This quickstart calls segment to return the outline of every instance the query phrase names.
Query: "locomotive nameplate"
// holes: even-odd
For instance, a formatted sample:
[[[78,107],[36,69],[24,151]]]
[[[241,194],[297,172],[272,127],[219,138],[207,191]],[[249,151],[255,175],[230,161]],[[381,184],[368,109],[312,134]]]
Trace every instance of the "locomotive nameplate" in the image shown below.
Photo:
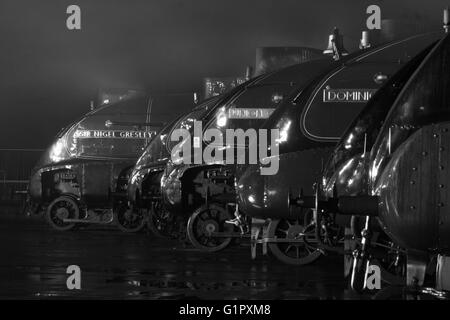
[[[275,108],[230,108],[228,111],[228,115],[229,119],[265,119],[269,118],[272,113],[274,112]]]
[[[366,103],[378,89],[323,89],[323,102],[327,102],[334,103],[332,102],[355,103]]]
[[[150,138],[154,135],[155,131],[141,131],[119,130],[76,130],[74,134],[74,138],[83,139],[103,139],[107,138],[120,139],[146,139]]]

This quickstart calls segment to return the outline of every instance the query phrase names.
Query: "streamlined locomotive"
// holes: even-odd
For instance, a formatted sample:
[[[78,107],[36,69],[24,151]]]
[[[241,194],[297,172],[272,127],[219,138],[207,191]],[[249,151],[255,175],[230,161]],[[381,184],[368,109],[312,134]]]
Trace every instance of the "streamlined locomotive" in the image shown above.
[[[134,164],[146,145],[155,133],[167,119],[167,115],[155,113],[152,96],[136,95],[111,104],[106,104],[88,113],[79,120],[69,125],[59,133],[52,144],[44,153],[32,173],[29,184],[29,198],[35,210],[44,210],[50,225],[58,230],[69,230],[78,224],[87,223],[107,224],[116,221],[119,228],[124,231],[132,232],[140,230],[145,224],[145,212],[132,210],[128,207],[125,195],[128,181],[127,168]]]
[[[284,102],[264,124],[262,128],[276,128],[280,129],[279,150],[279,170],[277,174],[265,176],[260,175],[261,166],[254,165],[248,166],[238,182],[238,202],[240,210],[252,217],[252,239],[253,253],[257,243],[267,244],[273,254],[283,262],[300,265],[310,263],[319,258],[323,250],[318,248],[313,210],[300,206],[290,206],[290,199],[303,198],[305,194],[313,195],[313,185],[318,181],[324,164],[346,127],[383,83],[415,55],[438,38],[441,34],[433,33],[414,36],[352,54],[339,60]]]
[[[318,223],[333,214],[335,219],[352,216],[350,225],[353,237],[361,233],[361,240],[353,248],[351,270],[351,287],[360,290],[367,288],[367,276],[369,268],[383,259],[390,270],[404,279],[396,284],[407,285],[409,290],[399,287],[389,287],[376,295],[385,298],[394,293],[403,296],[408,292],[416,295],[425,293],[440,298],[447,298],[450,285],[448,257],[450,245],[448,224],[449,216],[446,202],[448,198],[446,169],[449,156],[447,152],[449,110],[448,101],[450,38],[447,36],[417,56],[388,83],[351,125],[333,153],[325,170],[322,183],[314,200]],[[434,264],[435,283],[433,288],[423,288],[428,272]],[[380,233],[389,235],[389,242],[379,240]],[[377,250],[380,244],[384,249],[381,256]],[[306,197],[297,202],[305,203]]]
[[[313,222],[319,249],[330,251],[337,251],[346,254],[345,265],[345,275],[349,277],[352,266],[353,255],[361,244],[361,232],[365,221],[357,216],[347,216],[339,215],[338,200],[351,196],[360,196],[368,193],[368,168],[367,164],[368,154],[393,103],[412,75],[424,60],[434,45],[430,45],[415,57],[393,76],[387,82],[381,89],[377,91],[361,112],[352,122],[333,151],[317,184],[317,191],[314,197],[302,195],[291,200],[291,205],[313,209],[315,214]],[[372,223],[371,251],[372,257],[371,263],[380,267],[382,281],[392,284],[402,283],[405,272],[404,253],[402,248],[397,245],[378,227],[376,223]],[[365,275],[358,273],[351,276],[351,288],[361,290]],[[342,239],[345,244],[342,248]]]
[[[233,164],[238,152],[234,152],[232,159],[220,160],[214,159],[210,161],[204,159],[199,163],[187,164],[182,161],[178,163],[169,160],[161,181],[162,194],[166,206],[174,215],[183,216],[187,224],[187,234],[192,244],[199,249],[211,252],[220,250],[229,245],[233,238],[248,236],[249,225],[236,204],[235,181],[237,167]],[[228,149],[246,149],[245,140],[242,145],[236,144],[221,144],[210,137],[206,137],[211,130],[225,137],[228,130],[237,130],[258,129],[262,124],[279,105],[295,91],[326,70],[332,62],[330,58],[325,58],[308,62],[285,68],[281,70],[260,76],[238,87],[216,104],[216,112],[208,119],[204,119],[205,126],[199,130],[199,145],[192,147],[194,156],[196,152],[201,154],[207,148],[216,148],[217,153],[224,152]],[[177,154],[183,146],[172,148],[172,154]]]
[[[450,38],[448,34],[436,44],[408,81],[393,104],[372,148],[368,162],[368,192],[363,203],[359,197],[342,198],[341,212],[363,215],[365,219],[365,226],[363,230],[363,241],[370,244],[372,229],[369,224],[374,219],[378,221],[383,229],[396,244],[405,249],[406,259],[406,285],[415,292],[432,294],[440,298],[446,297],[445,291],[450,291],[449,263],[450,245],[450,221],[448,177],[449,160],[450,98],[448,91],[450,83]],[[362,246],[354,256],[354,268],[366,268],[371,257],[369,246]],[[427,265],[433,258],[436,262],[436,276],[433,289],[423,289]]]
[[[149,209],[148,227],[156,235],[160,237],[178,237],[180,233],[179,230],[180,226],[173,215],[164,207],[161,198],[160,185],[161,177],[165,167],[171,156],[171,148],[175,145],[170,139],[171,134],[175,129],[185,128],[189,128],[195,120],[201,121],[206,116],[213,111],[216,104],[221,98],[221,95],[208,99],[194,108],[192,111],[174,120],[160,131],[150,142],[143,153],[135,164],[129,177],[127,192],[128,199],[132,207],[138,210],[145,209]]]

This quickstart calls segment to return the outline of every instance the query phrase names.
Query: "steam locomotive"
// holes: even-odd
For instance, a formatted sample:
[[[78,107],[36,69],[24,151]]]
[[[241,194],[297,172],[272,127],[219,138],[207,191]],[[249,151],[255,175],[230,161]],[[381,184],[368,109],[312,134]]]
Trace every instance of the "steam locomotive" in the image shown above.
[[[235,180],[237,167],[222,160],[220,161],[203,161],[199,163],[187,164],[183,161],[176,163],[172,161],[168,162],[161,180],[162,199],[166,208],[174,215],[181,216],[187,227],[187,235],[192,244],[199,249],[211,252],[220,250],[228,246],[233,238],[248,237],[249,224],[243,218],[236,205]],[[204,149],[216,147],[223,150],[230,147],[222,145],[214,145],[219,142],[204,137],[203,133],[213,129],[226,137],[226,130],[258,128],[283,101],[293,93],[298,87],[310,81],[311,77],[321,73],[333,61],[328,58],[324,58],[286,68],[282,70],[259,76],[241,85],[218,101],[214,107],[216,111],[202,121],[206,124],[200,132],[199,140],[201,145],[193,147],[192,154],[202,153]],[[174,148],[171,154],[177,154],[180,150]]]
[[[39,212],[44,211],[50,225],[57,230],[69,230],[77,225],[89,223],[106,224],[116,221],[119,228],[127,232],[135,232],[143,228],[147,217],[143,210],[133,210],[127,205],[126,194],[128,180],[127,169],[134,164],[146,145],[167,119],[167,115],[154,112],[153,97],[137,94],[114,103],[104,104],[63,129],[44,153],[32,172],[29,184],[29,201],[34,211]]]
[[[360,218],[363,222],[361,228],[362,241],[353,254],[351,285],[355,288],[362,289],[368,287],[364,275],[376,257],[372,244],[375,232],[381,228],[398,248],[397,257],[403,254],[403,260],[400,264],[406,280],[397,292],[398,296],[427,294],[440,298],[447,298],[450,290],[449,253],[450,244],[447,177],[448,163],[449,100],[450,38],[447,34],[444,38],[420,55],[408,70],[404,70],[404,82],[395,98],[385,102],[390,107],[382,125],[376,124],[374,128],[359,127],[358,123],[349,129],[349,133],[358,131],[367,136],[372,148],[365,146],[363,156],[349,156],[338,147],[331,163],[342,164],[336,166],[336,171],[331,170],[328,186],[332,184],[337,191],[323,203],[327,204],[334,200],[334,211],[341,215],[352,215]],[[430,266],[434,266],[435,281],[426,278],[427,270]],[[358,192],[349,192],[348,184],[352,181],[360,181],[357,185]],[[375,114],[374,110],[368,110],[366,118]],[[320,212],[332,210],[325,210],[319,205],[316,209]],[[340,152],[346,161],[338,161]],[[423,287],[428,283],[432,282],[432,287]]]
[[[179,232],[180,227],[175,218],[163,205],[161,197],[160,186],[161,177],[165,167],[171,156],[171,150],[175,145],[170,139],[171,134],[174,130],[182,128],[191,128],[193,121],[203,119],[210,113],[214,111],[214,107],[221,98],[219,95],[208,99],[197,106],[190,112],[174,120],[160,131],[150,142],[134,166],[129,177],[127,192],[128,200],[132,207],[142,210],[150,210],[148,224],[149,228],[156,236],[177,238],[181,232]]]
[[[298,88],[297,93],[284,101],[264,124],[262,128],[276,128],[280,129],[279,156],[279,170],[277,174],[265,177],[260,174],[261,166],[251,165],[246,168],[237,184],[239,209],[252,218],[252,249],[255,254],[256,246],[260,242],[267,253],[267,245],[276,257],[286,263],[301,265],[311,263],[320,257],[323,251],[318,245],[314,220],[314,211],[304,204],[298,206],[289,204],[298,200],[305,201],[307,194],[312,196],[308,199],[313,199],[314,190],[312,186],[317,183],[324,165],[335,145],[351,121],[361,110],[367,102],[365,94],[370,93],[367,97],[371,97],[389,77],[396,73],[401,67],[419,52],[439,38],[441,33],[433,33],[419,35],[358,52],[341,58],[318,76],[314,77],[307,85]],[[341,241],[329,238],[328,241]]]

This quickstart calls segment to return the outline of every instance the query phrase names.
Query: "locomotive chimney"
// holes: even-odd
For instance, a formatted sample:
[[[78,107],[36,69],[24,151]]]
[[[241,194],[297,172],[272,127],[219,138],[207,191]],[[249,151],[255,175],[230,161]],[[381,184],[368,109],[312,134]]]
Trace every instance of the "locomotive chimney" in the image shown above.
[[[197,104],[199,102],[198,93],[196,92],[193,93],[193,98],[194,104]]]

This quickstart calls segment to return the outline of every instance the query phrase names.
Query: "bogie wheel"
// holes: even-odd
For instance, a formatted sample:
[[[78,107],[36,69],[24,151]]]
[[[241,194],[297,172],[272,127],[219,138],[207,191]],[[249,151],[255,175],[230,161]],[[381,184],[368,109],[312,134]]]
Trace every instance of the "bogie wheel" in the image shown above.
[[[60,196],[52,201],[47,208],[47,220],[52,227],[57,230],[62,231],[67,231],[75,227],[76,223],[70,223],[62,221],[65,219],[79,219],[79,206],[76,200],[71,197],[67,196]]]
[[[156,201],[151,203],[152,204],[150,209],[148,213],[148,220],[147,224],[150,231],[156,236],[160,238],[165,238],[163,239],[171,238],[174,228],[174,223],[175,223],[173,215],[166,209],[164,207],[161,201]]]
[[[195,247],[203,251],[210,252],[216,252],[225,249],[233,239],[230,237],[213,235],[216,233],[230,233],[234,231],[234,225],[225,223],[227,222],[224,221],[232,219],[232,214],[227,210],[221,206],[216,204],[212,204],[208,205],[204,205],[198,208],[190,217],[187,224],[187,234],[190,241]]]
[[[146,223],[146,217],[145,210],[141,209],[134,209],[125,204],[120,204],[115,210],[116,219],[118,228],[123,232],[134,233],[142,230]]]
[[[318,250],[318,244],[315,232],[315,225],[312,221],[312,215],[307,214],[304,219],[286,220],[288,219],[272,220],[269,225],[268,236],[271,239],[282,240],[279,242],[269,242],[268,245],[273,255],[279,260],[287,264],[296,265],[307,265],[317,260],[321,255],[321,251]],[[289,240],[295,240],[290,243]]]

